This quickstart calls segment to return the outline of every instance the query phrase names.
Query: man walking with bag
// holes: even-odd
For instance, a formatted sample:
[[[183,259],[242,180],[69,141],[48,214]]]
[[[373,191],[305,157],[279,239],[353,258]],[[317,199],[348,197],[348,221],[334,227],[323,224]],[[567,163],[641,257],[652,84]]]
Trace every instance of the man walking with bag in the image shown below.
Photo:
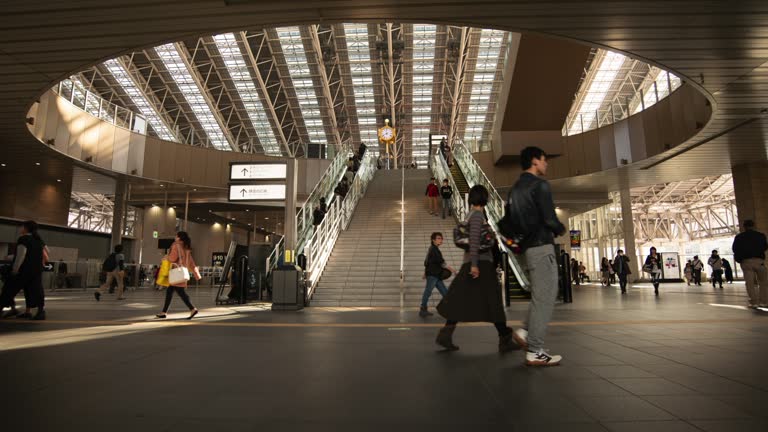
[[[744,277],[749,298],[749,306],[754,308],[759,307],[768,307],[768,270],[765,265],[766,251],[768,248],[768,243],[764,234],[755,230],[755,223],[751,220],[745,220],[742,225],[744,231],[735,237],[732,247],[735,261],[740,264],[744,273]]]
[[[522,328],[516,329],[513,334],[515,341],[526,350],[526,366],[552,366],[560,363],[562,356],[549,354],[544,348],[544,338],[553,310],[558,291],[558,267],[554,249],[554,236],[565,234],[565,227],[557,218],[549,184],[543,177],[547,170],[547,155],[542,149],[535,147],[527,147],[521,151],[521,164],[524,171],[509,194],[503,224],[502,232],[512,234],[524,256],[528,267],[532,298],[527,316],[524,320]]]
[[[101,296],[104,291],[109,289],[114,279],[117,281],[117,300],[124,300],[123,294],[124,288],[124,256],[122,253],[123,249],[123,245],[116,245],[114,248],[114,252],[107,257],[103,264],[102,269],[106,274],[106,278],[105,283],[98,288],[94,293],[94,296],[97,301],[100,301]]]

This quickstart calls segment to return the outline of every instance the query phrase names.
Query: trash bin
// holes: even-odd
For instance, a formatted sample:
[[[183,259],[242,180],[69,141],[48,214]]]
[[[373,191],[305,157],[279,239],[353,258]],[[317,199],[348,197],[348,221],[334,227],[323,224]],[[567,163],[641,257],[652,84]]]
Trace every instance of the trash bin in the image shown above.
[[[271,274],[272,280],[272,310],[287,310],[294,311],[303,309],[305,304],[304,273],[302,269],[298,266],[275,269]]]

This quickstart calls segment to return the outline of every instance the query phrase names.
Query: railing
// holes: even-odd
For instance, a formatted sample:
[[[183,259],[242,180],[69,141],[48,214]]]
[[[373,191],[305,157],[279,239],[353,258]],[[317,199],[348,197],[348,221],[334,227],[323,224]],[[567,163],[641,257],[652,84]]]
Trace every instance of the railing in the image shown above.
[[[296,217],[297,237],[296,254],[300,253],[311,236],[313,232],[313,227],[312,223],[314,206],[319,204],[320,198],[325,197],[327,204],[331,202],[335,186],[345,174],[347,169],[346,164],[351,151],[348,147],[344,147],[337,154],[298,212]],[[285,247],[284,236],[278,242],[267,259],[267,274],[276,268],[280,257],[285,253]],[[370,152],[366,152],[366,157],[370,156]]]
[[[333,201],[323,220],[316,228],[304,248],[304,253],[307,258],[307,298],[311,298],[334,248],[335,243],[341,231],[347,229],[357,204],[364,194],[376,171],[375,158],[371,152],[366,152],[360,167],[352,183],[349,191],[344,199],[339,198]]]
[[[485,208],[487,215],[491,223],[489,224],[496,234],[501,244],[501,237],[497,230],[496,223],[503,217],[505,200],[500,196],[493,185],[487,177],[466,146],[460,140],[455,140],[453,147],[453,157],[464,175],[468,185],[471,187],[478,184],[483,186],[489,191],[489,198],[488,203]],[[509,262],[511,268],[520,286],[527,290],[530,285],[522,266],[514,254],[508,254]],[[442,162],[444,162],[442,156],[438,155],[436,157]],[[442,166],[442,164],[433,164],[433,166]]]
[[[147,121],[145,117],[130,110],[110,102],[87,90],[78,83],[67,78],[59,83],[51,89],[61,97],[66,99],[75,106],[82,109],[90,114],[116,126],[124,128],[143,135],[147,135]]]

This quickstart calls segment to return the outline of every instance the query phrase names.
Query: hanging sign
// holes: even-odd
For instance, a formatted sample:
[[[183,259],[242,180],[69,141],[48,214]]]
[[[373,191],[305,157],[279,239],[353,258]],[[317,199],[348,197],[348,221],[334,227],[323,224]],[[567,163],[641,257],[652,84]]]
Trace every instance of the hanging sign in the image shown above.
[[[581,244],[581,231],[579,230],[571,230],[570,233],[570,241],[571,249],[574,250],[580,250]]]
[[[286,179],[287,168],[285,163],[239,163],[235,162],[230,164],[230,181],[257,180],[282,180]]]
[[[229,187],[229,201],[265,201],[263,200],[274,201],[285,200],[286,196],[286,184],[231,184]]]

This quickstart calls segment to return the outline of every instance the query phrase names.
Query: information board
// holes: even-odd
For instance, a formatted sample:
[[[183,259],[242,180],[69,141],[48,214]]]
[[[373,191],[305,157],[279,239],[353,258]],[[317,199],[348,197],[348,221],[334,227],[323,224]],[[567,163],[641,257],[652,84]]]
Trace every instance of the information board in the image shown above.
[[[230,181],[265,180],[286,180],[287,168],[285,163],[235,163],[230,163]]]
[[[229,201],[276,201],[285,200],[286,196],[286,184],[233,184],[229,186]]]

